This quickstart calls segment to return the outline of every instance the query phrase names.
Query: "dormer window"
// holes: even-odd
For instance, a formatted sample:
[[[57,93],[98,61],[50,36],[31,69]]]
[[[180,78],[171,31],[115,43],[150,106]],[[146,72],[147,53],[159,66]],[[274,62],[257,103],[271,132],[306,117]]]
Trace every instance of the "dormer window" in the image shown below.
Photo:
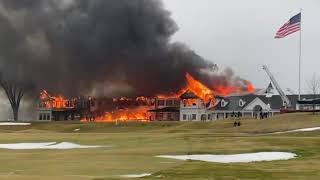
[[[287,104],[284,100],[283,102],[283,107],[286,107],[287,105]]]
[[[244,106],[246,102],[241,99],[239,101],[239,106],[242,107]]]
[[[267,104],[269,111],[271,108],[271,107],[270,103]]]
[[[228,103],[228,102],[223,99],[221,101],[221,107],[226,107]]]

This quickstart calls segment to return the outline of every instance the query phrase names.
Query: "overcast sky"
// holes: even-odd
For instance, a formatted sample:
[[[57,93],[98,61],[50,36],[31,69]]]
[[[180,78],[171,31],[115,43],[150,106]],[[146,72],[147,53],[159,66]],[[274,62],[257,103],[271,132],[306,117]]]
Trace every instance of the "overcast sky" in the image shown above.
[[[261,67],[265,63],[275,76],[279,83],[283,89],[290,88],[298,93],[299,32],[291,35],[283,39],[274,39],[275,32],[288,20],[302,9],[302,89],[308,93],[307,82],[315,72],[320,76],[319,68],[320,62],[320,24],[318,17],[320,17],[320,0],[270,0],[266,1],[246,0],[164,0],[166,8],[172,12],[172,16],[179,26],[179,30],[173,38],[173,41],[179,41],[184,42],[203,57],[216,63],[221,67],[230,66],[238,75],[251,81],[258,87],[265,87],[270,81]]]
[[[303,9],[302,20],[302,88],[305,93],[309,91],[307,87],[306,81],[310,80],[314,73],[320,76],[319,68],[320,64],[320,23],[318,19],[320,16],[320,0],[259,0],[163,0],[167,9],[172,12],[172,16],[180,28],[171,41],[180,41],[185,43],[203,57],[216,63],[222,68],[227,67],[231,67],[239,76],[244,78],[253,82],[256,87],[263,88],[267,86],[270,81],[266,74],[261,68],[264,64],[268,65],[270,69],[284,90],[290,88],[298,93],[298,66],[299,44],[299,32],[282,39],[274,39],[274,35],[279,28],[293,16]],[[0,101],[2,109],[0,110],[0,114],[10,115],[10,108],[7,101]],[[5,99],[3,94],[0,93],[0,99]],[[5,116],[0,116],[4,119]]]

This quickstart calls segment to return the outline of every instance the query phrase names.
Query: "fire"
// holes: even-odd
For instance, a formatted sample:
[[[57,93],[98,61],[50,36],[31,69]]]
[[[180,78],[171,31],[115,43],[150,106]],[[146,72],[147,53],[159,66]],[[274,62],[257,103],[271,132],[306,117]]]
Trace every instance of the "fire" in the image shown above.
[[[205,103],[207,103],[212,99],[214,98],[214,92],[206,86],[199,81],[194,78],[191,74],[187,73],[185,77],[186,77],[187,82],[185,87],[179,90],[178,93],[171,93],[166,95],[162,94],[161,95],[157,95],[158,98],[178,98],[184,93],[188,90],[192,91],[193,93],[199,97],[204,100]]]
[[[187,83],[187,87],[184,89],[192,91],[194,93],[199,97],[206,103],[210,102],[214,97],[214,92],[206,86],[199,81],[197,80],[188,73],[186,75]]]
[[[148,121],[149,119],[147,112],[148,109],[146,108],[135,108],[131,109],[130,108],[126,109],[123,109],[111,112],[106,112],[104,116],[99,118],[95,120],[98,121],[116,121],[114,120],[123,121]]]
[[[68,108],[73,106],[72,102],[69,100],[68,100],[62,96],[52,96],[46,91],[48,90],[42,90],[42,92],[40,94],[40,98],[42,105],[42,107],[51,108],[55,108],[59,109],[64,108]]]
[[[187,73],[186,78],[187,82],[185,87],[181,89],[178,93],[174,94],[166,95],[159,95],[156,97],[160,98],[164,98],[179,97],[185,92],[188,90],[192,91],[193,93],[199,97],[206,103],[210,102],[210,100],[214,99],[215,95],[218,95],[227,96],[234,93],[238,93],[247,92],[251,93],[255,91],[253,84],[247,81],[244,83],[246,83],[245,87],[231,86],[233,85],[221,86],[216,87],[213,89],[211,89],[199,81],[194,78],[191,74]]]
[[[95,122],[106,122],[125,121],[136,121],[145,122],[150,121],[149,115],[148,112],[149,108],[147,107],[138,107],[134,108],[130,108],[120,109],[113,111],[109,112],[105,112],[105,114],[94,119]],[[82,120],[83,122],[86,120]]]
[[[252,83],[248,82],[246,82],[246,86],[245,88],[241,87],[231,86],[218,86],[215,90],[216,93],[223,96],[227,96],[234,93],[240,93],[247,92],[252,93],[256,90],[255,89]]]
[[[143,96],[138,96],[140,97],[133,98],[123,97],[117,98],[113,98],[113,102],[117,105],[123,106],[122,105],[128,106],[133,105],[135,105],[145,106],[152,105],[154,102],[154,98],[145,97]]]
[[[149,110],[153,107],[154,103],[154,98],[144,97],[145,96],[141,96],[133,98],[125,97],[113,98],[113,105],[117,108],[113,110],[105,112],[101,115],[101,114],[95,116],[92,120],[96,122],[106,122],[127,121],[141,121],[143,122],[151,120],[148,111]],[[83,122],[87,121],[86,117],[84,117]]]
[[[252,83],[248,82],[247,83],[247,91],[251,93],[255,91],[255,88]]]
[[[90,119],[96,122],[104,122],[127,121],[150,121],[150,114],[147,110],[153,109],[155,104],[155,98],[141,96],[133,98],[125,97],[113,98],[114,109],[108,112],[104,112],[104,109],[100,107],[96,108],[93,104],[100,104],[94,100],[97,100],[89,97],[88,102],[89,106],[88,112],[81,117],[83,117],[82,121],[84,122]],[[214,101],[216,95],[221,95],[225,96],[229,95],[233,93],[250,92],[254,92],[255,90],[254,86],[250,82],[246,82],[244,87],[233,86],[229,85],[225,86],[212,86],[215,87],[211,89],[207,86],[198,80],[194,78],[191,74],[187,73],[185,77],[186,77],[186,83],[185,87],[181,88],[177,93],[173,93],[166,95],[158,95],[157,98],[178,98],[188,90],[193,92],[197,96],[203,100],[205,104],[206,104],[213,100]],[[53,96],[49,94],[45,89],[40,94],[41,103],[43,104],[42,107],[51,108],[75,108],[75,105],[78,99],[70,100],[67,99],[62,96]],[[183,103],[192,104],[196,103],[194,99],[189,99],[184,101]]]

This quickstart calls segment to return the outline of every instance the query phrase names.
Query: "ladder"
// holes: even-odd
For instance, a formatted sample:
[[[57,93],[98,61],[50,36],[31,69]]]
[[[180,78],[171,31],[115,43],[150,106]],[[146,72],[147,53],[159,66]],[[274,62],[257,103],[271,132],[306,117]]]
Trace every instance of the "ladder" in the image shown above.
[[[263,70],[265,70],[270,79],[272,83],[275,87],[279,94],[281,98],[284,103],[284,106],[287,108],[291,107],[292,105],[289,99],[282,89],[281,88],[280,86],[270,71],[266,65],[263,65]]]

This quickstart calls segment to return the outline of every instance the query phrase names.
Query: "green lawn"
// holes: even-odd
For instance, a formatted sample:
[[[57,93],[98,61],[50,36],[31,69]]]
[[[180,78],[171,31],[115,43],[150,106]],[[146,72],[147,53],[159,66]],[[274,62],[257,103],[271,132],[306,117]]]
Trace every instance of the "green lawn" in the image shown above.
[[[320,126],[320,116],[308,114],[290,114],[280,116],[267,120],[242,120],[243,125],[239,128],[233,128],[233,120],[225,120],[207,123],[200,122],[196,123],[192,122],[183,123],[179,122],[129,123],[121,123],[117,125],[110,123],[68,123],[64,122],[56,123],[35,123],[31,126],[15,127],[0,127],[0,143],[33,142],[61,142],[65,141],[89,145],[111,145],[112,147],[92,149],[57,150],[0,150],[0,180],[33,180],[37,179],[54,180],[92,180],[121,179],[119,175],[131,174],[152,173],[152,176],[140,179],[193,179],[197,180],[210,179],[314,179],[320,179],[320,131],[280,134],[273,135],[268,133],[293,129]],[[153,156],[160,155],[187,154],[200,154],[204,153],[217,154],[225,154],[255,152],[261,151],[279,151],[292,152],[298,154],[298,158],[292,160],[254,163],[238,163],[230,164],[210,163],[195,161],[183,161],[158,158]],[[80,131],[74,132],[79,127]]]

